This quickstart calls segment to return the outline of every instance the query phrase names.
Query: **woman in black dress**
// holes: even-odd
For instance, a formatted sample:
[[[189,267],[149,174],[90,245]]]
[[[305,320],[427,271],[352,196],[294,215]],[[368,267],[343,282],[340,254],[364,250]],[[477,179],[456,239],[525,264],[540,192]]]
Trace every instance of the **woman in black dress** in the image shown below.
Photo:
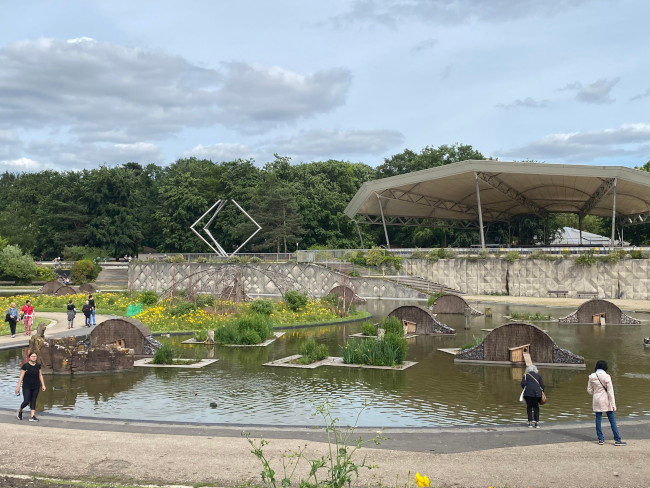
[[[30,407],[30,421],[38,423],[38,419],[35,415],[36,401],[40,390],[45,391],[46,389],[41,369],[41,365],[37,362],[37,352],[31,352],[28,361],[22,365],[18,384],[15,390],[15,394],[19,396],[21,385],[22,385],[24,400],[18,410],[17,415],[19,420],[23,420],[23,410],[28,404]]]

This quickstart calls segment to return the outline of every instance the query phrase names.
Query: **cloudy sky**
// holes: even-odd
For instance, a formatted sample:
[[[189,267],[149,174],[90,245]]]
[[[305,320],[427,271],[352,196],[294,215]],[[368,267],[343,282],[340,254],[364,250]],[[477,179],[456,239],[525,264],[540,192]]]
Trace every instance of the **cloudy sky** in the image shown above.
[[[335,158],[374,165],[407,148],[417,152],[427,145],[464,143],[501,160],[534,160],[546,162],[635,166],[650,161],[650,2],[627,0],[317,0],[48,1],[30,1],[3,4],[0,34],[0,171],[74,170],[130,162],[168,164],[179,158],[193,156],[220,161],[252,158],[261,166],[277,153],[298,162]]]

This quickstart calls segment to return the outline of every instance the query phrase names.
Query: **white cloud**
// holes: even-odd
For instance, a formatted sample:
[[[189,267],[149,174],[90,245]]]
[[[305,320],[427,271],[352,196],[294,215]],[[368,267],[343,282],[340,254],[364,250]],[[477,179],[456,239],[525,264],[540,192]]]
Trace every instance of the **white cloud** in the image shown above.
[[[240,159],[245,160],[252,159],[256,159],[257,153],[245,144],[229,143],[219,143],[205,146],[200,144],[185,152],[180,156],[184,158],[195,157],[199,159],[208,159],[214,162],[233,161]]]
[[[307,159],[315,157],[316,158],[345,157],[355,155],[379,155],[403,143],[404,137],[400,132],[389,130],[354,130],[342,131],[320,130],[312,130],[300,133],[288,139],[279,140],[268,146],[276,153]]]
[[[606,157],[621,157],[620,165],[626,162],[626,158],[639,158],[647,160],[648,148],[650,144],[650,124],[642,123],[624,124],[617,128],[598,131],[563,133],[551,134],[518,148],[497,152],[497,156],[511,157],[521,159],[549,159],[572,160],[576,162],[586,162]]]
[[[600,104],[613,103],[615,100],[610,97],[610,93],[613,88],[621,79],[617,77],[610,79],[600,79],[592,83],[584,85],[582,83],[578,82],[571,83],[562,88],[557,89],[556,91],[577,91],[576,100],[587,103]]]
[[[279,68],[267,69],[243,63],[231,63],[226,65],[223,84],[217,96],[221,119],[246,132],[258,132],[275,127],[283,122],[294,121],[320,113],[327,112],[344,103],[351,81],[351,73],[343,69],[332,69],[318,72],[308,75],[302,75]]]
[[[36,172],[47,168],[40,163],[31,159],[27,158],[16,158],[18,159],[6,160],[0,160],[0,168],[2,168],[2,171],[17,172],[23,172],[27,171],[32,172]]]
[[[144,138],[162,139],[187,127],[202,127],[222,124],[249,131],[252,125],[257,131],[329,111],[344,103],[352,79],[349,71],[342,69],[324,70],[305,75],[278,68],[254,67],[245,63],[227,63],[217,70],[198,67],[181,58],[155,51],[123,47],[84,38],[71,41],[44,39],[17,43],[0,50],[0,129],[7,127],[41,128],[47,126],[55,128],[66,127],[83,142],[136,142]]]
[[[365,21],[392,26],[411,20],[441,24],[450,23],[465,23],[479,21],[500,22],[535,16],[553,16],[572,9],[590,0],[547,0],[541,2],[537,0],[504,1],[468,0],[356,0],[346,13],[334,17],[332,21],[337,24]]]
[[[497,107],[509,109],[514,108],[543,108],[548,106],[549,100],[541,100],[539,101],[527,96],[525,99],[517,99],[510,103],[506,104],[497,104]]]

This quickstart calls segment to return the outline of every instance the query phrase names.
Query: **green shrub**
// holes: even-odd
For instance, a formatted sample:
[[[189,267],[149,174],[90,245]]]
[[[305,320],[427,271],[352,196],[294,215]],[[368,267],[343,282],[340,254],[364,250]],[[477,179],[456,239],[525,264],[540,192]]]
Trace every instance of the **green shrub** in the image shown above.
[[[267,300],[261,299],[263,300],[256,300],[251,303],[250,308],[251,311],[258,314],[269,315],[273,312],[274,306],[273,302],[271,300]]]
[[[382,342],[383,342],[383,348],[385,353],[391,350],[391,365],[399,364],[403,362],[406,358],[408,350],[408,345],[406,340],[402,334],[398,335],[391,333],[386,333]]]
[[[287,305],[291,310],[296,311],[303,309],[307,305],[308,301],[308,297],[303,293],[293,290],[288,290],[285,294],[284,299]]]
[[[167,263],[182,263],[186,262],[186,261],[185,257],[181,254],[175,254],[177,255],[169,256],[166,257],[162,260]]]
[[[456,259],[458,255],[457,251],[456,251],[452,249],[444,249],[442,250],[444,253],[443,258],[446,259]]]
[[[377,326],[374,324],[370,322],[363,322],[361,326],[361,332],[363,335],[370,336],[376,336],[377,334]]]
[[[175,317],[181,316],[188,315],[197,308],[193,302],[182,301],[177,303],[174,307],[170,309],[170,314]]]
[[[206,257],[200,256],[195,259],[194,260],[195,263],[207,263],[208,261],[208,259]]]
[[[150,306],[156,304],[158,300],[158,296],[155,291],[144,291],[139,294],[139,296],[138,301],[141,303],[146,306]]]
[[[627,253],[626,251],[621,250],[617,250],[609,253],[607,255],[601,256],[598,259],[603,262],[616,263],[620,260],[626,257]]]
[[[505,254],[504,258],[507,262],[511,263],[522,258],[518,251],[509,251]]]
[[[432,250],[426,255],[426,259],[431,262],[437,262],[440,258],[437,250]]]
[[[215,302],[215,299],[213,295],[209,294],[199,294],[196,298],[196,300],[195,300],[197,308],[203,308],[209,306],[213,306]]]
[[[478,253],[478,257],[482,260],[489,259],[490,257],[491,256],[489,251],[485,249],[481,249]]]
[[[57,277],[56,273],[50,268],[42,266],[34,265],[34,281],[54,281]]]
[[[420,250],[415,250],[417,251],[413,251],[410,257],[410,259],[425,259],[427,255],[424,251]]]
[[[596,258],[594,255],[593,250],[587,250],[582,254],[576,257],[575,262],[576,266],[593,266],[596,262]]]
[[[478,262],[480,258],[478,257],[480,256],[468,254],[466,257],[467,261],[470,262]]]
[[[326,345],[322,344],[317,344],[315,339],[311,338],[301,345],[300,350],[300,354],[303,356],[297,361],[301,364],[309,364],[318,361],[322,360],[328,357],[328,351]]]
[[[401,269],[401,258],[397,256],[393,255],[386,250],[378,247],[374,247],[369,250],[366,256],[366,266],[374,266],[376,267],[383,266],[397,270]]]
[[[273,336],[273,326],[271,321],[268,316],[259,314],[250,314],[239,317],[233,322],[217,329],[215,332],[215,341],[226,344],[236,344],[249,345],[258,344]]]
[[[17,245],[7,245],[0,252],[0,275],[5,279],[18,281],[18,283],[30,283],[35,275],[35,267],[33,259],[28,255],[24,254]]]
[[[237,264],[241,263],[241,258],[238,256],[229,256],[225,261],[226,263],[233,264]]]
[[[208,331],[206,330],[195,330],[194,333],[194,339],[199,342],[204,342],[207,340],[208,336]]]
[[[394,334],[398,336],[404,336],[404,329],[402,321],[399,318],[392,316],[383,319],[381,323],[380,327],[385,330],[386,335],[390,334]]]
[[[566,258],[566,257],[570,257],[572,255],[571,251],[567,248],[565,248],[561,251],[561,255]]]
[[[244,345],[253,345],[261,343],[263,340],[257,331],[251,329],[247,329],[240,332],[240,338],[238,343]]]
[[[352,252],[348,257],[348,261],[358,266],[366,266],[366,257],[364,252],[360,250],[359,250]]]
[[[540,321],[544,321],[552,319],[550,314],[544,314],[540,312],[535,312],[534,314],[530,313],[521,313],[512,311],[509,315],[512,319],[517,320]]]
[[[154,364],[173,364],[174,352],[171,346],[167,345],[164,345],[156,351],[153,357],[152,362]]]
[[[254,256],[250,258],[249,262],[255,264],[262,262],[262,259],[256,256]]]
[[[647,259],[647,255],[643,252],[640,250],[633,250],[629,251],[629,254],[632,259]]]
[[[91,260],[84,259],[75,262],[71,269],[71,277],[76,286],[95,280],[102,268],[98,265],[94,264]]]
[[[356,269],[355,271],[354,269],[349,272],[348,271],[348,276],[353,277],[359,277],[360,275],[360,274]]]

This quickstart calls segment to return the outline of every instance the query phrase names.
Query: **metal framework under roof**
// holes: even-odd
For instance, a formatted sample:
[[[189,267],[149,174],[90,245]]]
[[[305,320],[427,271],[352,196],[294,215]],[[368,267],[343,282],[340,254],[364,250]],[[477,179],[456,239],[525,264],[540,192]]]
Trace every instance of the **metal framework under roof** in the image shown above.
[[[622,224],[631,225],[650,221],[650,173],[621,166],[597,166],[469,160],[364,183],[345,209],[345,214],[358,223],[383,224],[388,244],[386,225],[446,225],[443,221],[453,221],[466,228],[473,226],[481,232],[481,246],[485,248],[483,222],[506,221],[518,215],[533,214],[545,218],[551,213],[576,213],[581,221],[586,214],[612,218],[612,246],[616,219]]]

